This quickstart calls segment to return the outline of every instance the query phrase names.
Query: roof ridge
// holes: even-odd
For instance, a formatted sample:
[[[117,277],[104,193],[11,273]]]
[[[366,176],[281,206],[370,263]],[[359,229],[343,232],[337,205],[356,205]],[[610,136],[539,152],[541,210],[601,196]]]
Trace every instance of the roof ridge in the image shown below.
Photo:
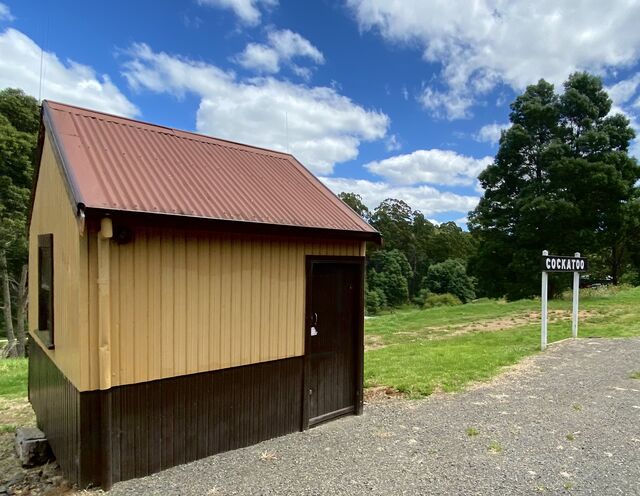
[[[130,122],[134,124],[147,126],[151,128],[155,128],[154,132],[159,132],[160,129],[164,129],[179,138],[191,139],[187,137],[181,137],[176,133],[182,133],[193,136],[194,138],[201,138],[220,142],[241,147],[246,147],[255,150],[268,153],[277,156],[281,156],[282,158],[293,157],[291,153],[281,151],[223,138],[221,138],[205,134],[164,125],[158,124],[143,120],[118,115],[102,111],[90,109],[71,104],[45,99],[43,103],[51,104],[63,107],[68,107],[82,111],[91,114],[100,114],[112,120],[122,120]]]

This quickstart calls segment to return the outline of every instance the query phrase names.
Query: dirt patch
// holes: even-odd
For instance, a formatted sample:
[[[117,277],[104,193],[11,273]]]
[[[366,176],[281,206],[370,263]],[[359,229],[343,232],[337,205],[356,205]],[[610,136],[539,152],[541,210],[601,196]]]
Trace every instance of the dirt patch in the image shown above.
[[[20,427],[29,426],[35,426],[35,415],[27,399],[22,398],[10,399],[0,398],[0,416],[2,420],[0,424],[0,495],[3,488],[8,495],[35,495],[50,496],[83,494],[87,495],[98,493],[85,491],[79,491],[73,488],[69,482],[64,479],[58,466],[55,462],[37,467],[24,469],[16,457],[14,446],[15,430]]]
[[[410,332],[401,332],[397,333],[418,337],[427,334],[434,334],[430,336],[426,335],[428,339],[440,339],[481,331],[491,332],[504,330],[516,327],[539,323],[541,318],[540,312],[531,312],[524,314],[517,314],[496,319],[484,320],[462,325],[453,325],[433,327],[427,327],[420,331]],[[572,316],[571,311],[567,310],[551,310],[548,314],[548,322],[550,323],[571,320]],[[579,319],[583,320],[601,315],[596,311],[589,310],[579,311]]]
[[[391,400],[406,399],[407,395],[393,388],[385,386],[376,386],[374,387],[366,388],[364,391],[364,402],[367,404],[376,403]]]
[[[383,348],[386,346],[383,342],[382,336],[366,334],[365,337],[364,349],[366,351]]]

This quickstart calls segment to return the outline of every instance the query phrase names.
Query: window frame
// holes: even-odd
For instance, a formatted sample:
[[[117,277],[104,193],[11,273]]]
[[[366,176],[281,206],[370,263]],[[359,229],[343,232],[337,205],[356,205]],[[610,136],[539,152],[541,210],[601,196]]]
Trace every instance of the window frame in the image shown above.
[[[38,235],[37,277],[38,318],[37,333],[39,337],[48,349],[54,349],[55,322],[54,303],[54,279],[55,275],[54,266],[54,238],[52,233],[48,233]],[[47,299],[48,315],[43,315],[42,299],[45,290],[47,294]],[[43,259],[47,251],[49,274],[43,273]],[[48,288],[43,288],[44,279],[48,275]]]

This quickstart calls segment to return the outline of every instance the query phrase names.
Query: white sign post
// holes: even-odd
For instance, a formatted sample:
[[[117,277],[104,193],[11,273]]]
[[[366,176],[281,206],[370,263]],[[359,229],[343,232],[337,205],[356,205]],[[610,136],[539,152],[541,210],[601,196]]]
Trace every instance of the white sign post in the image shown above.
[[[542,272],[542,279],[541,298],[542,302],[541,315],[541,350],[544,351],[547,346],[547,313],[548,291],[548,273],[545,269]],[[544,258],[550,254],[547,250],[543,250],[542,254]]]
[[[578,316],[579,294],[579,287],[580,277],[579,272],[575,271],[573,273],[573,288],[572,321],[572,337],[577,339],[578,335]],[[577,252],[573,255],[579,259],[581,253]]]
[[[541,299],[541,350],[545,350],[547,345],[548,305],[548,272],[573,272],[572,338],[577,338],[578,334],[578,321],[579,291],[580,273],[587,270],[587,260],[581,257],[579,252],[575,252],[574,257],[569,257],[549,255],[548,250],[542,251],[542,276]]]

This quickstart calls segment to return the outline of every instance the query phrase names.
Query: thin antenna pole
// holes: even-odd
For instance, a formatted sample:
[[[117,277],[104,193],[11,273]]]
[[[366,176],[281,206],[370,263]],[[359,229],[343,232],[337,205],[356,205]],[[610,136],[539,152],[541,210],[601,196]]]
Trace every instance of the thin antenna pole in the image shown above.
[[[42,102],[42,98],[45,74],[44,69],[44,52],[45,46],[48,41],[49,19],[49,8],[48,2],[44,2],[46,3],[45,14],[46,18],[45,22],[43,39],[41,43],[40,71],[39,83],[38,100],[40,104]]]
[[[288,114],[285,110],[285,119],[286,139],[286,149],[287,153],[290,153],[289,144],[289,140],[288,121]]]

